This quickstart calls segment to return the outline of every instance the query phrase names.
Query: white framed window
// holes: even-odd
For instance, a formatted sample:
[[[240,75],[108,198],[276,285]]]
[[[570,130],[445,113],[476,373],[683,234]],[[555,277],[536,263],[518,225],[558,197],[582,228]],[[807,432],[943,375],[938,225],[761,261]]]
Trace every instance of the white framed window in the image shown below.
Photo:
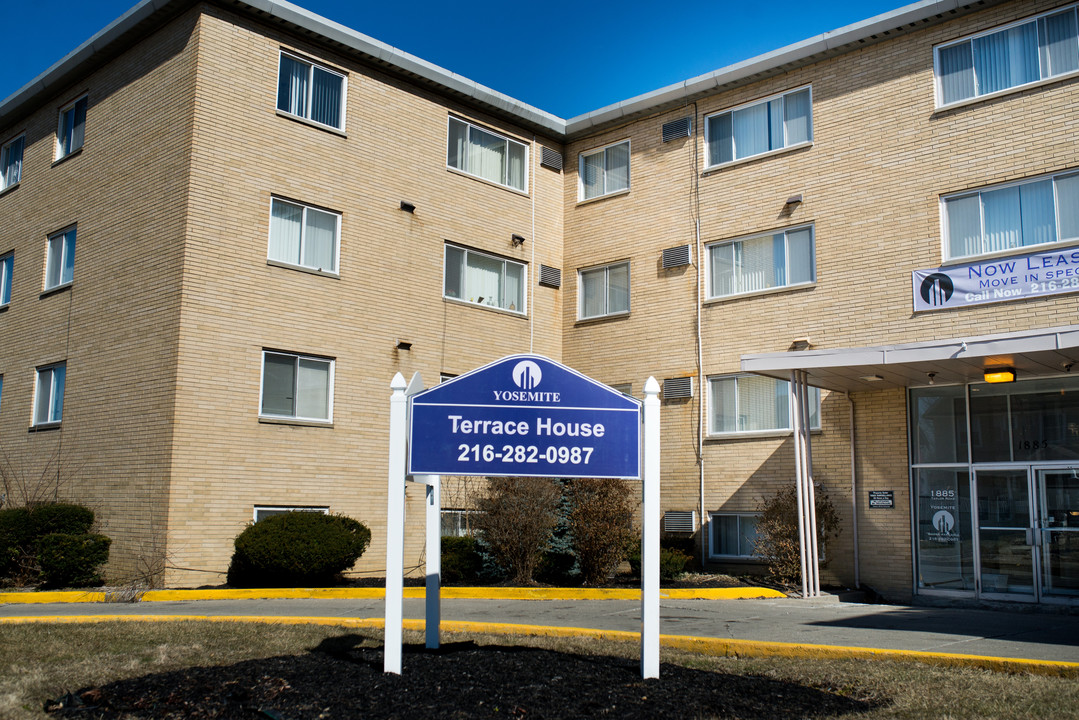
[[[630,266],[628,261],[579,271],[580,298],[579,303],[579,319],[587,319],[611,315],[624,314],[630,311],[629,293],[630,275],[629,270]]]
[[[61,422],[62,416],[66,371],[66,362],[62,362],[37,368],[35,372],[35,392],[33,408],[33,426],[55,425]]]
[[[579,200],[587,200],[627,190],[630,188],[630,141],[626,140],[580,154],[579,159]]]
[[[709,378],[709,435],[729,435],[789,431],[792,427],[789,382],[757,375],[730,375]],[[810,429],[820,429],[820,389],[809,387]]]
[[[812,106],[811,87],[805,87],[759,100],[722,112],[705,117],[705,136],[707,151],[707,167],[714,167],[746,158],[808,144],[813,138]]]
[[[525,144],[451,116],[448,121],[447,167],[523,192],[527,192],[528,149]]]
[[[937,107],[942,107],[972,99],[995,94],[1079,72],[1079,30],[1076,5],[1072,5],[934,47],[934,57]]]
[[[476,534],[475,522],[480,513],[478,510],[445,509],[440,512],[440,534],[444,537],[470,537]]]
[[[25,135],[21,135],[0,147],[0,192],[18,184],[21,179],[21,172],[25,142]]]
[[[271,201],[270,233],[268,259],[290,265],[336,274],[339,260],[340,214],[299,203],[287,201],[274,197]]]
[[[76,227],[73,226],[49,236],[47,242],[45,282],[44,289],[48,290],[71,283],[73,279],[73,267],[75,258],[76,236]]]
[[[755,546],[757,535],[757,527],[758,515],[750,513],[714,513],[710,515],[709,556],[715,558],[740,558],[747,559],[757,557]]]
[[[526,266],[521,263],[484,253],[447,244],[445,250],[444,297],[520,313],[525,313]]]
[[[1059,242],[1079,240],[1079,172],[1071,171],[941,197],[943,256],[948,260]]]
[[[9,253],[0,257],[0,306],[5,306],[10,303],[11,293],[11,287],[13,276],[13,263],[14,253]]]
[[[253,509],[253,521],[256,523],[267,518],[289,512],[310,512],[324,514],[329,514],[329,508],[325,506],[300,506],[256,505]]]
[[[280,56],[277,109],[287,114],[342,131],[345,127],[345,117],[347,78],[342,73],[282,51]]]
[[[707,246],[708,262],[708,298],[716,298],[765,291],[777,288],[809,284],[815,281],[815,252],[814,229],[811,224],[737,239],[712,243]]]
[[[84,96],[60,110],[57,137],[56,160],[60,160],[83,147],[84,140],[87,106],[88,102],[87,97]]]
[[[263,352],[263,366],[261,390],[260,417],[289,419],[320,422],[330,422],[332,417],[334,370],[334,360],[267,350]]]

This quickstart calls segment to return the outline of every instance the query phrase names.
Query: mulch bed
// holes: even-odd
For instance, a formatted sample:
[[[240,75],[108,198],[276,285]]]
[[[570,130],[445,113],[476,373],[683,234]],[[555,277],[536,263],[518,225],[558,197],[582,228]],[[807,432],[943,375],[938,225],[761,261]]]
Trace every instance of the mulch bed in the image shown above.
[[[872,708],[874,703],[846,697],[828,688],[816,688],[755,676],[740,676],[662,664],[659,680],[641,680],[638,661],[615,657],[571,654],[525,647],[480,646],[470,642],[451,643],[434,652],[419,646],[406,646],[401,676],[384,674],[382,650],[357,634],[329,638],[306,654],[247,661],[224,667],[201,667],[149,675],[82,690],[46,704],[45,710],[59,717],[115,719],[156,718],[263,718],[295,720],[309,718],[571,718],[594,717],[631,718],[812,718],[858,713]]]

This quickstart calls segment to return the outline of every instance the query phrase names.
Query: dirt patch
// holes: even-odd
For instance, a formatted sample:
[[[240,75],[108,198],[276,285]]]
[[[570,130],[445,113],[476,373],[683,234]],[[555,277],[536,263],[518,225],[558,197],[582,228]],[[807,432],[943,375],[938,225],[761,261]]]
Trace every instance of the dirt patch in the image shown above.
[[[735,675],[663,664],[659,680],[641,680],[638,662],[627,658],[575,654],[525,647],[481,646],[471,642],[451,643],[434,652],[414,645],[405,646],[402,676],[383,674],[382,648],[358,634],[326,638],[308,653],[241,662],[221,667],[199,667],[147,675],[84,689],[46,705],[47,711],[61,717],[124,719],[151,718],[495,718],[659,717],[790,718],[832,717],[867,711],[876,704],[842,695],[832,688],[808,686],[761,677]]]

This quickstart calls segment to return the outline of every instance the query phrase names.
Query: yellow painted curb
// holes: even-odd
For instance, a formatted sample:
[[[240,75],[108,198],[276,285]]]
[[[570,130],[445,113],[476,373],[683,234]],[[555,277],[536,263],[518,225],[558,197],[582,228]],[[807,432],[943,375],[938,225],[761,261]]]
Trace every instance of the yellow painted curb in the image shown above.
[[[153,590],[142,593],[138,599],[144,602],[257,599],[383,599],[385,592],[383,587],[369,588],[313,588]],[[632,588],[605,589],[600,588],[446,587],[442,587],[441,594],[442,599],[540,600],[639,600],[641,590]],[[741,587],[737,588],[660,589],[661,598],[675,600],[703,599],[720,600],[763,598],[785,598],[784,594],[773,589],[758,587]],[[68,591],[64,592],[34,592],[0,593],[0,604],[43,603],[105,602],[108,598],[105,592]],[[404,589],[404,598],[419,599],[425,598],[425,587],[408,587]]]
[[[1026,673],[1079,679],[1079,663],[904,650],[694,637],[688,636],[660,635],[660,642],[663,647],[714,657],[775,657],[830,660],[857,659],[905,661],[952,667],[973,667],[997,672]],[[155,615],[85,615],[81,616],[31,616],[0,618],[0,625],[44,623],[163,622],[198,621],[298,625],[307,624],[356,628],[382,628],[385,620],[377,618]],[[640,634],[627,631],[462,621],[443,621],[439,627],[442,632],[459,633],[580,638],[584,637],[626,642],[639,642]],[[425,625],[422,619],[405,619],[402,624],[405,630],[423,632]]]

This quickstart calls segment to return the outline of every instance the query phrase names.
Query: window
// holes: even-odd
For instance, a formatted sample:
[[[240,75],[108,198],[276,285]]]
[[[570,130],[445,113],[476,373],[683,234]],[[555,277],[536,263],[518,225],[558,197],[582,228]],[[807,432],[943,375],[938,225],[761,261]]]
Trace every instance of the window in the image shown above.
[[[13,253],[10,253],[0,258],[0,306],[4,306],[10,303],[11,291],[11,286],[13,274]]]
[[[444,297],[521,313],[525,312],[525,268],[523,264],[479,252],[446,244]]]
[[[1062,9],[934,48],[938,107],[996,93],[1079,71],[1079,33],[1077,29],[1076,6]]]
[[[710,378],[710,405],[709,431],[712,435],[784,431],[792,428],[789,382],[756,375],[739,375]],[[820,429],[820,389],[809,387],[810,409],[810,428]]]
[[[1079,239],[1079,173],[1073,172],[988,188],[978,191],[957,194],[942,198],[943,232],[945,239],[945,256],[952,259],[1045,244]]]
[[[254,506],[253,521],[258,522],[272,516],[280,515],[289,512],[309,512],[325,514],[329,514],[329,507],[307,507],[285,506]]]
[[[260,416],[324,422],[332,420],[332,397],[334,360],[290,354],[264,351],[263,360],[262,394]]]
[[[753,514],[711,514],[710,520],[711,531],[710,536],[710,555],[714,557],[726,557],[751,558],[756,556],[755,543],[757,536],[757,516]]]
[[[42,367],[36,370],[35,397],[34,401],[33,422],[34,426],[40,426],[61,423],[66,371],[66,362]]]
[[[282,52],[280,58],[277,108],[282,112],[339,130],[344,130],[345,118],[346,77],[340,73]]]
[[[10,141],[0,148],[0,192],[18,184],[21,179],[21,170],[25,141],[24,135]]]
[[[473,510],[465,510],[449,509],[441,511],[440,532],[443,537],[473,537],[476,533],[475,523],[480,512]]]
[[[811,283],[815,281],[814,252],[814,233],[811,225],[729,241],[708,245],[708,296],[715,298]]]
[[[83,97],[60,111],[57,139],[57,147],[56,160],[60,160],[83,147],[87,106],[87,98]]]
[[[336,273],[338,264],[340,215],[308,206],[272,198],[268,259],[292,265]]]
[[[49,236],[47,244],[45,291],[72,282],[73,276],[73,266],[75,257],[76,229],[75,226]]]
[[[812,142],[813,136],[811,90],[807,87],[774,96],[728,111],[705,117],[706,141],[709,167]]]
[[[629,312],[629,262],[623,262],[603,267],[580,271],[580,318],[585,319]]]
[[[630,142],[626,140],[588,153],[581,153],[579,161],[579,200],[586,200],[626,190],[630,188]]]
[[[523,144],[453,117],[449,119],[447,166],[474,176],[527,193],[527,147]]]

